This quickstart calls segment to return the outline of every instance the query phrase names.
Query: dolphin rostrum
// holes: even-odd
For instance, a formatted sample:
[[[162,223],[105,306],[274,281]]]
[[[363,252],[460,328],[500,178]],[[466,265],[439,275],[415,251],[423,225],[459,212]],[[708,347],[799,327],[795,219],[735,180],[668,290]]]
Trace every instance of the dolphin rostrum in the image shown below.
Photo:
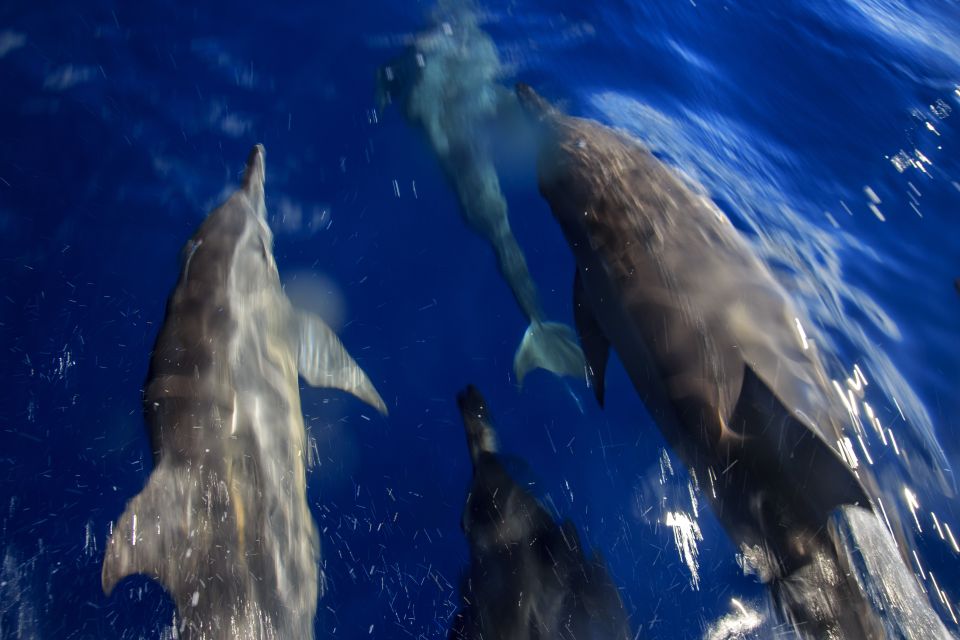
[[[514,93],[495,82],[502,71],[494,42],[479,26],[477,17],[456,0],[441,5],[437,12],[437,28],[418,37],[408,52],[396,62],[379,69],[379,88],[382,103],[398,96],[408,120],[422,127],[443,170],[456,192],[464,221],[490,244],[495,253],[499,270],[509,286],[517,303],[530,323],[514,358],[514,373],[520,385],[529,371],[540,367],[558,375],[580,377],[584,376],[584,359],[573,332],[567,325],[546,321],[525,257],[510,227],[507,204],[501,188],[488,138],[491,125],[506,112],[517,111]]]
[[[111,533],[102,568],[102,585],[108,595],[122,578],[139,572],[159,580],[176,602],[182,637],[209,639],[246,638],[312,638],[314,614],[322,582],[318,573],[319,537],[307,504],[304,465],[305,433],[299,398],[298,373],[311,385],[346,390],[385,414],[386,406],[368,378],[321,318],[294,309],[282,290],[272,251],[272,235],[266,221],[264,148],[258,144],[249,155],[242,187],[209,215],[183,250],[181,277],[168,300],[164,322],[155,343],[144,393],[144,411],[152,446],[155,467],[144,489],[130,501]]]
[[[839,403],[817,354],[802,336],[803,318],[783,289],[722,212],[709,200],[696,194],[634,138],[593,121],[566,116],[522,83],[516,91],[524,108],[535,118],[541,139],[538,163],[539,185],[572,250],[577,265],[573,292],[576,327],[587,359],[589,380],[599,402],[603,402],[604,374],[610,348],[615,349],[644,404],[671,446],[705,484],[715,512],[757,575],[771,583],[774,599],[800,632],[811,637],[882,637],[891,615],[881,619],[852,578],[840,541],[891,536],[875,513],[872,498],[880,494],[868,468],[852,469],[838,453],[847,412]],[[896,558],[899,585],[885,603],[911,621],[904,637],[949,637],[900,558]],[[857,524],[861,535],[838,535],[837,514]]]
[[[449,635],[449,640],[531,640],[545,638],[568,640],[629,640],[633,638],[620,596],[599,554],[586,555],[573,524],[569,520],[558,525],[542,505],[507,472],[497,452],[497,436],[491,424],[485,400],[476,387],[468,386],[457,397],[473,465],[473,476],[461,523],[470,547],[471,565],[461,581],[462,607],[455,616]]]

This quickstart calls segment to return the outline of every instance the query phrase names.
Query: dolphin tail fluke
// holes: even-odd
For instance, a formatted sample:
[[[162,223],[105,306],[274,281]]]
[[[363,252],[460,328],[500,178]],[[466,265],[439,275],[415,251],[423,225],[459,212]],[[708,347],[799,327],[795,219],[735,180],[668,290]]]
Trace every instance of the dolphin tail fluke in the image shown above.
[[[525,376],[534,369],[541,368],[560,376],[580,377],[584,375],[585,362],[583,353],[571,328],[561,323],[533,321],[527,329],[514,358],[514,370],[518,383],[521,387]]]
[[[113,528],[106,549],[101,575],[103,592],[108,595],[123,578],[136,574],[143,574],[159,580],[176,599],[179,595],[167,578],[177,575],[178,564],[183,559],[173,552],[176,546],[182,546],[187,537],[186,531],[175,530],[183,520],[176,517],[177,512],[184,510],[185,499],[177,499],[175,484],[165,466],[160,465],[151,475],[146,487],[128,503],[124,512]]]
[[[339,389],[352,394],[384,415],[388,413],[387,407],[371,381],[365,373],[345,349],[337,336],[321,318],[313,314],[301,312],[298,314],[299,330],[299,347],[298,366],[300,374],[311,386]]]

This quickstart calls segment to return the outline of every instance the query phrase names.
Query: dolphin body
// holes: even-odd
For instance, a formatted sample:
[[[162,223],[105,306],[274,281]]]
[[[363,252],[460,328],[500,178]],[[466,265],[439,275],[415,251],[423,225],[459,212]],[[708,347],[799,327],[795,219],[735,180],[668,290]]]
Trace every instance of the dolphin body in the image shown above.
[[[313,619],[322,582],[318,573],[319,539],[306,499],[304,459],[305,434],[299,399],[298,372],[311,385],[346,390],[385,414],[385,405],[368,378],[320,318],[294,309],[282,291],[272,251],[272,235],[265,218],[263,146],[256,145],[249,156],[242,187],[209,215],[184,249],[181,276],[167,304],[166,317],[155,344],[144,394],[144,411],[154,454],[154,469],[144,489],[130,501],[111,532],[102,569],[102,586],[108,595],[123,577],[140,572],[159,580],[172,596],[179,614],[181,637],[203,639],[252,638],[258,639],[313,638]]]
[[[478,26],[477,17],[458,0],[442,3],[437,12],[438,27],[419,36],[403,56],[378,71],[378,93],[381,106],[396,99],[401,102],[406,118],[423,129],[433,150],[456,193],[464,221],[490,244],[495,253],[499,270],[510,287],[516,301],[530,324],[514,357],[514,373],[520,385],[529,371],[540,367],[558,375],[580,377],[584,376],[584,359],[572,330],[564,324],[546,321],[538,300],[537,291],[522,251],[510,228],[507,204],[502,192],[488,139],[491,125],[518,112],[516,99],[512,92],[496,82],[501,67],[494,42]]]
[[[510,476],[497,454],[497,436],[491,424],[485,400],[475,387],[469,386],[457,396],[473,466],[473,476],[461,523],[470,547],[471,563],[461,582],[462,607],[455,616],[449,636],[449,640],[534,640],[544,638],[571,640],[629,640],[633,638],[617,587],[613,583],[599,554],[586,557],[575,528],[569,520],[558,525],[536,499]]]
[[[522,83],[516,93],[539,130],[538,183],[575,256],[574,301],[575,323],[588,363],[588,378],[601,405],[609,350],[616,350],[642,401],[667,440],[705,487],[715,512],[741,551],[749,568],[771,586],[775,602],[800,633],[814,638],[950,637],[899,556],[892,559],[873,557],[859,564],[884,567],[885,591],[868,598],[855,580],[850,558],[882,553],[877,545],[850,551],[843,541],[888,539],[887,550],[896,548],[890,533],[875,514],[871,498],[880,495],[874,479],[865,467],[855,472],[834,449],[844,437],[841,424],[849,416],[830,389],[825,370],[799,329],[803,320],[786,293],[717,206],[692,191],[635,139],[593,121],[564,115]],[[844,523],[857,525],[852,533]]]

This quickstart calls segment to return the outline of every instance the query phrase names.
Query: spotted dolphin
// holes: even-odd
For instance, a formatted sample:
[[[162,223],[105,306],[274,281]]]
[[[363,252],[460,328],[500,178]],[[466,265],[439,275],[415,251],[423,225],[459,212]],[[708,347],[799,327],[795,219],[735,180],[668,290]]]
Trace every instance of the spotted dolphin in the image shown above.
[[[893,539],[875,512],[876,482],[867,468],[853,469],[839,453],[847,412],[832,390],[823,365],[803,334],[805,319],[767,267],[750,250],[748,244],[716,205],[693,191],[634,138],[591,120],[566,116],[522,83],[516,94],[539,128],[538,176],[540,192],[547,201],[575,256],[574,299],[575,324],[587,359],[589,380],[601,405],[609,350],[615,349],[641,399],[668,442],[703,483],[712,506],[753,571],[770,584],[778,607],[803,635],[811,637],[885,637],[892,616],[883,616],[852,577],[850,555],[841,542],[858,539],[836,521],[856,522],[859,539]],[[879,608],[896,609],[908,623],[902,637],[949,637],[899,556],[893,564],[880,562],[898,577],[897,589],[881,595]]]
[[[144,410],[155,466],[144,489],[130,501],[113,528],[102,566],[102,587],[108,595],[123,577],[138,573],[157,578],[175,600],[182,637],[209,639],[246,638],[312,638],[316,603],[323,586],[318,569],[319,537],[307,504],[304,460],[305,434],[299,396],[298,373],[309,385],[345,390],[385,414],[386,406],[368,378],[320,317],[294,309],[283,292],[274,258],[264,199],[265,153],[259,144],[249,154],[242,186],[209,215],[183,250],[181,275],[167,303],[166,315],[154,347],[144,393]]]
[[[532,640],[542,638],[569,640],[629,640],[633,638],[620,596],[599,554],[586,555],[573,524],[569,520],[558,524],[531,493],[517,483],[506,469],[498,454],[497,439],[484,398],[474,386],[468,386],[457,397],[473,467],[472,480],[461,523],[470,547],[470,566],[461,583],[461,607],[455,616],[449,635],[449,640]]]
[[[378,91],[381,103],[398,100],[408,121],[422,128],[432,149],[457,196],[462,217],[469,227],[488,242],[494,252],[499,270],[529,324],[514,357],[514,373],[520,385],[531,370],[541,368],[561,376],[583,377],[584,358],[572,329],[568,325],[547,321],[523,252],[511,229],[507,202],[502,192],[489,139],[495,123],[510,119],[519,109],[513,92],[496,82],[502,70],[494,41],[480,28],[478,17],[459,0],[440,3],[436,13],[437,27],[420,35],[398,60],[381,68],[378,73]]]

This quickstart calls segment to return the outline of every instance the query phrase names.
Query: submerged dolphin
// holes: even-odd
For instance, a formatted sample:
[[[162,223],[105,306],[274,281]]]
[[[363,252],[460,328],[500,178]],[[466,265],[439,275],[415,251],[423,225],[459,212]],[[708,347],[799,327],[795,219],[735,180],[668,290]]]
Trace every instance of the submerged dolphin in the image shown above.
[[[140,572],[158,579],[172,596],[181,619],[181,635],[188,638],[312,638],[318,592],[323,587],[318,575],[319,539],[306,499],[304,459],[305,435],[299,395],[298,373],[311,385],[346,390],[385,414],[387,409],[371,382],[320,317],[295,310],[283,293],[272,251],[272,235],[265,218],[263,146],[256,145],[249,156],[242,187],[210,214],[184,249],[181,277],[167,303],[166,316],[155,345],[144,392],[144,411],[154,454],[154,469],[145,488],[131,500],[113,529],[103,562],[102,585],[108,594],[123,577]]]
[[[491,424],[484,398],[474,386],[468,386],[457,398],[463,420],[473,467],[473,477],[462,519],[462,527],[470,545],[471,564],[461,583],[462,607],[455,616],[449,636],[450,640],[531,640],[545,638],[572,640],[628,640],[633,638],[617,588],[613,583],[599,554],[586,557],[575,528],[569,520],[558,525],[536,499],[510,476],[497,454],[497,436]]]
[[[577,330],[587,358],[590,381],[602,405],[608,351],[615,348],[644,404],[669,443],[706,486],[713,508],[757,574],[772,584],[774,598],[799,631],[812,637],[881,638],[891,615],[882,621],[852,576],[849,550],[837,541],[875,538],[892,539],[872,510],[871,498],[879,493],[868,469],[852,470],[834,447],[843,439],[842,425],[848,414],[832,393],[823,367],[798,330],[803,319],[769,269],[752,254],[746,242],[714,203],[695,194],[635,139],[593,121],[565,116],[523,84],[516,89],[524,108],[536,118],[540,132],[539,185],[575,256],[574,304]],[[897,577],[896,589],[880,598],[879,603],[909,621],[904,637],[950,637],[919,591],[911,573],[897,556],[894,567],[874,557]],[[837,515],[859,531],[838,534]],[[856,552],[879,553],[876,547]]]
[[[402,102],[406,117],[423,128],[444,172],[456,191],[464,221],[487,240],[495,252],[499,269],[530,324],[515,355],[514,371],[519,384],[532,369],[542,368],[559,375],[583,377],[585,360],[572,331],[567,325],[546,321],[522,251],[510,228],[506,201],[502,193],[488,140],[490,126],[506,110],[517,111],[514,94],[495,82],[502,71],[494,43],[478,26],[476,16],[454,2],[438,10],[438,28],[418,37],[404,58],[379,70],[379,88],[382,102],[393,99],[395,91]]]

